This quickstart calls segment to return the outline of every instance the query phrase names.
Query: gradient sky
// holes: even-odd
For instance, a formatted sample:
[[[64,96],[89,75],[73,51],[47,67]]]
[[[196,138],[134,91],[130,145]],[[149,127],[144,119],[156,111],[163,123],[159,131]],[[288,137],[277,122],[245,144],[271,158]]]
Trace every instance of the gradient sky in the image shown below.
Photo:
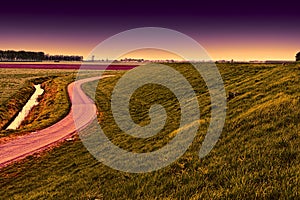
[[[166,1],[162,2],[157,0],[147,1],[102,1],[88,0],[82,1],[60,0],[38,0],[17,1],[1,2],[0,13],[0,49],[5,50],[11,49],[18,50],[24,50],[43,51],[50,54],[70,54],[87,56],[95,46],[105,39],[122,31],[134,28],[150,26],[170,28],[188,35],[200,43],[207,51],[213,60],[225,59],[230,60],[294,60],[295,55],[300,49],[300,14],[299,7],[290,1],[268,2],[255,0],[251,1],[209,1],[205,2],[197,1]]]

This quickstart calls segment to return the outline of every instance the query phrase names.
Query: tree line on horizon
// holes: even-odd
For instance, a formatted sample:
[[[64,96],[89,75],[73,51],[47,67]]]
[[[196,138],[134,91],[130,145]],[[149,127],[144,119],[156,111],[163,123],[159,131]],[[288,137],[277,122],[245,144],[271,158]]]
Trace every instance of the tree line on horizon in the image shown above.
[[[20,50],[22,51],[6,50],[0,50],[0,61],[83,61],[83,56],[73,55],[52,55],[46,54],[43,52],[36,52],[28,51]],[[300,61],[300,53],[299,51],[296,55],[296,61]]]
[[[6,50],[5,51],[1,50],[0,50],[0,61],[82,61],[83,59],[83,57],[82,56],[72,55],[52,55],[46,54],[43,52],[22,51]]]

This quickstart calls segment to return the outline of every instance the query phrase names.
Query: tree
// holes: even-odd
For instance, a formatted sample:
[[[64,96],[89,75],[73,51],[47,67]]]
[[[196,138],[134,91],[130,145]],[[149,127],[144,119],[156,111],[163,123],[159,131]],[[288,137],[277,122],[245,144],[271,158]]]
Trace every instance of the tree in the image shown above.
[[[4,50],[0,50],[0,61],[37,61],[50,60],[69,61],[82,61],[83,59],[83,57],[82,56],[78,56],[58,55],[50,55],[46,54],[46,56],[44,52],[38,52],[26,51],[22,50],[20,51],[8,50],[2,51]]]
[[[296,61],[300,61],[300,53],[299,51],[296,55]]]

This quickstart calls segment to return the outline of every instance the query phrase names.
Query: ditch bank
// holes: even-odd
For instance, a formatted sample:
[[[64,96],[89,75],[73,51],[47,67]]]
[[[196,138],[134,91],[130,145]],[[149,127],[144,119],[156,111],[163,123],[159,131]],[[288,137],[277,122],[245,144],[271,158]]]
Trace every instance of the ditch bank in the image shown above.
[[[41,88],[41,84],[36,84],[38,85],[34,85],[35,90],[31,97],[30,98],[26,103],[19,113],[17,115],[12,122],[13,123],[10,123],[6,129],[6,130],[10,130],[10,129],[14,130],[18,129],[22,122],[27,116],[31,110],[34,106],[38,105],[39,101],[39,96],[43,94],[44,93],[44,89]]]
[[[39,99],[39,104],[33,107],[30,112],[20,125],[21,131],[28,132],[35,131],[43,129],[52,125],[64,118],[69,112],[71,107],[71,103],[67,91],[67,87],[70,83],[74,81],[74,76],[66,76],[64,77],[57,77],[46,81],[41,84],[42,88],[46,91],[42,94]]]
[[[18,92],[14,94],[5,102],[1,105],[0,106],[0,130],[5,130],[13,121],[17,116],[20,111],[21,111],[23,107],[30,98],[34,92],[35,91],[34,84],[27,82]]]

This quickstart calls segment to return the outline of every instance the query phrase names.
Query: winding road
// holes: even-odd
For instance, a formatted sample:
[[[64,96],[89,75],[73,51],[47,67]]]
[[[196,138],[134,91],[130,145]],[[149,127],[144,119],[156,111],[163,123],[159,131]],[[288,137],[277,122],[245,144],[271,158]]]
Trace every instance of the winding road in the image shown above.
[[[72,104],[71,109],[68,115],[60,121],[53,125],[45,129],[27,134],[8,141],[4,143],[0,144],[0,168],[5,166],[11,163],[22,159],[37,152],[44,150],[60,141],[62,141],[70,137],[77,132],[78,129],[83,129],[91,122],[96,118],[96,107],[93,101],[82,91],[81,86],[84,83],[104,78],[109,76],[103,76],[101,77],[95,77],[79,80],[72,83],[68,87],[68,93]],[[74,120],[76,120],[76,126],[75,128]],[[76,112],[73,111],[76,109]]]

